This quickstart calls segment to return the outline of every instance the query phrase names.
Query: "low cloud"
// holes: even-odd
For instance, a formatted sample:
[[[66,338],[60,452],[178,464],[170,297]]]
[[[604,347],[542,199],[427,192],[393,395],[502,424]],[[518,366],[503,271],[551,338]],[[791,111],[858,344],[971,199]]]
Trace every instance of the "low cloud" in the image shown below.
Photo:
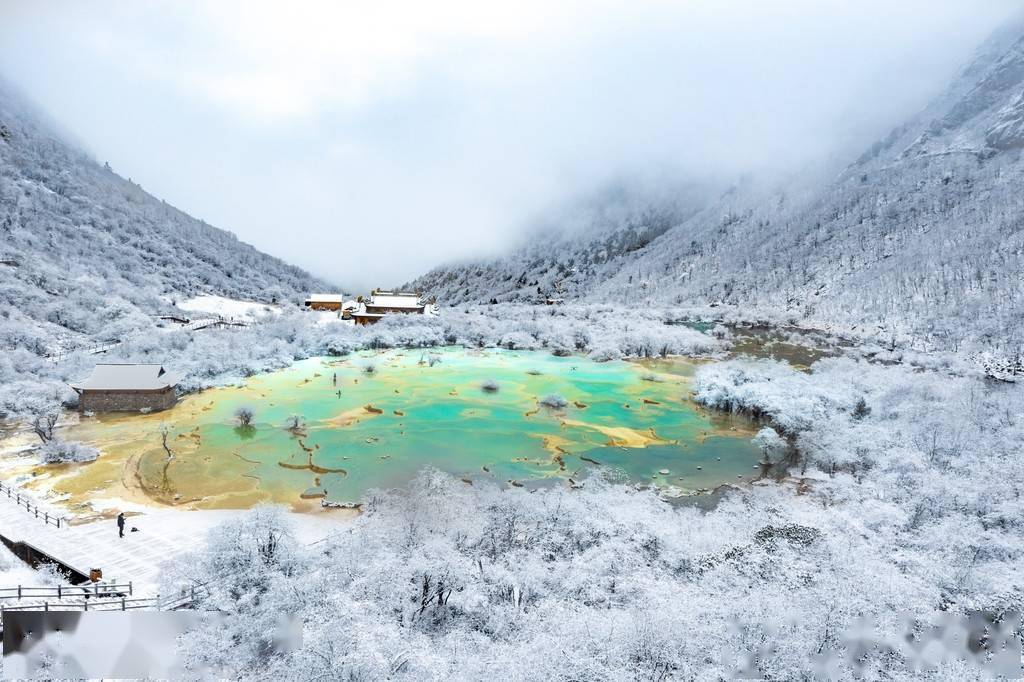
[[[948,81],[976,45],[1017,7],[1015,2],[966,3],[943,0],[837,2],[710,0],[685,3],[517,3],[500,9],[470,2],[357,4],[315,3],[286,8],[278,3],[91,3],[87,5],[5,4],[0,32],[0,74],[18,84],[95,155],[158,196],[269,251],[350,288],[398,284],[443,261],[495,253],[511,244],[546,210],[617,178],[637,174],[707,177],[784,170],[853,150],[919,108]]]

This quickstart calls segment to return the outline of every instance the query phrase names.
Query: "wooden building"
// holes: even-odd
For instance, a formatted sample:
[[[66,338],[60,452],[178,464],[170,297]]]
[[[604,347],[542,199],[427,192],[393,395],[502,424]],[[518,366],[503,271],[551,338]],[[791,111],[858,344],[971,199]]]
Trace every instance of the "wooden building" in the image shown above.
[[[308,308],[314,310],[339,310],[342,308],[344,296],[341,294],[312,294],[305,300],[304,305]]]
[[[175,387],[181,378],[168,372],[159,364],[112,364],[97,364],[87,379],[70,385],[79,395],[79,409],[84,412],[129,411],[157,411],[171,408],[176,402]]]
[[[420,299],[420,294],[412,292],[393,292],[374,290],[369,299],[363,303],[359,309],[350,313],[357,325],[365,325],[374,323],[387,314],[395,313],[414,314],[424,314],[426,306]]]

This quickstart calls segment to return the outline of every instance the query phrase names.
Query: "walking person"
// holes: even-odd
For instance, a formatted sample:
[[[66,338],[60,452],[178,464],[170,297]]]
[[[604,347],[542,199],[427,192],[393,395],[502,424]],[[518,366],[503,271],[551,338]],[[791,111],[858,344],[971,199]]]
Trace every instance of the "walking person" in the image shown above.
[[[124,513],[120,512],[117,517],[117,524],[119,531],[119,537],[122,538],[124,537],[124,532],[125,520]]]
[[[334,372],[333,377],[333,383],[336,387],[337,383],[337,372]]]

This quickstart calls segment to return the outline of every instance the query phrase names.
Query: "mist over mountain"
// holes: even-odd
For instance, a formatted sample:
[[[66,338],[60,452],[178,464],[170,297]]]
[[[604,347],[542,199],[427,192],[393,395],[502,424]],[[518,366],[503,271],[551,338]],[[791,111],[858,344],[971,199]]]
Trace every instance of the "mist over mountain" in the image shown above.
[[[0,82],[0,261],[0,348],[28,347],[38,352],[77,338],[114,339],[124,332],[150,326],[154,315],[173,310],[173,301],[203,292],[260,301],[292,299],[323,284],[304,271],[254,249],[231,233],[206,224],[156,198],[70,144],[11,87]]]
[[[507,257],[438,267],[406,286],[439,294],[445,303],[455,304],[495,300],[503,302],[531,302],[547,298],[583,298],[596,283],[610,278],[621,269],[631,254],[643,249],[677,225],[707,208],[723,187],[710,180],[654,186],[647,182],[620,180],[598,192],[565,204],[539,220],[525,236],[522,245]]]
[[[1021,346],[1024,287],[1020,274],[1024,265],[1024,95],[1024,21],[1017,19],[993,34],[945,91],[912,119],[896,123],[891,133],[842,166],[812,168],[789,177],[749,177],[717,193],[708,187],[668,211],[663,200],[634,206],[610,225],[603,214],[591,220],[597,230],[535,239],[504,259],[434,269],[410,284],[448,302],[537,300],[548,296],[649,305],[743,307],[747,316],[768,315],[795,323],[837,327],[869,335],[909,336],[922,343],[955,350],[966,342],[1013,351]]]

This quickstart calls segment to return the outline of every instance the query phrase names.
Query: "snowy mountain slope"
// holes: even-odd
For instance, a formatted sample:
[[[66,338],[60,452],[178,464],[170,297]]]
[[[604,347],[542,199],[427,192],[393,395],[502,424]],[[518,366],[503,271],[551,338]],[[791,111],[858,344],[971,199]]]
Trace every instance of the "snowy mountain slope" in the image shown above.
[[[310,275],[239,241],[233,234],[208,225],[157,199],[68,143],[11,89],[0,83],[0,262],[0,348],[27,347],[39,353],[63,343],[117,338],[126,331],[150,326],[154,315],[167,310],[169,304],[160,295],[180,300],[201,292],[261,301],[292,298],[323,285]]]
[[[1024,25],[995,35],[951,87],[920,114],[873,147],[810,200],[779,211],[777,202],[761,201],[734,220],[718,219],[720,229],[708,235],[714,208],[683,224],[636,257],[664,275],[649,282],[649,297],[665,302],[711,301],[783,310],[799,320],[865,325],[927,339],[955,349],[967,338],[989,345],[1020,345],[1021,339],[1014,323],[1024,311],[1024,169],[1020,101],[1024,86]],[[622,297],[632,290],[620,276],[604,283],[595,295]]]
[[[797,178],[761,178],[741,182],[640,248],[623,253],[614,268],[598,270],[568,293],[595,301],[645,302],[655,305],[732,305],[752,315],[770,314],[806,324],[841,326],[872,335],[904,336],[954,350],[969,342],[1011,351],[1021,347],[1024,309],[1024,106],[1024,21],[1017,21],[992,36],[944,93],[844,169],[811,169]],[[436,270],[419,282],[441,299],[464,300],[449,282],[471,268]],[[501,265],[489,264],[486,273],[511,272],[524,264],[518,254]],[[475,298],[481,302],[503,288],[493,277]],[[520,276],[532,282],[537,273],[528,269]]]
[[[433,293],[448,304],[494,300],[504,302],[532,302],[549,297],[576,298],[584,296],[595,283],[612,277],[628,260],[628,254],[638,251],[708,204],[721,188],[709,182],[688,184],[654,192],[649,188],[622,181],[583,201],[575,202],[537,224],[523,243],[507,257],[437,268],[404,286]]]

